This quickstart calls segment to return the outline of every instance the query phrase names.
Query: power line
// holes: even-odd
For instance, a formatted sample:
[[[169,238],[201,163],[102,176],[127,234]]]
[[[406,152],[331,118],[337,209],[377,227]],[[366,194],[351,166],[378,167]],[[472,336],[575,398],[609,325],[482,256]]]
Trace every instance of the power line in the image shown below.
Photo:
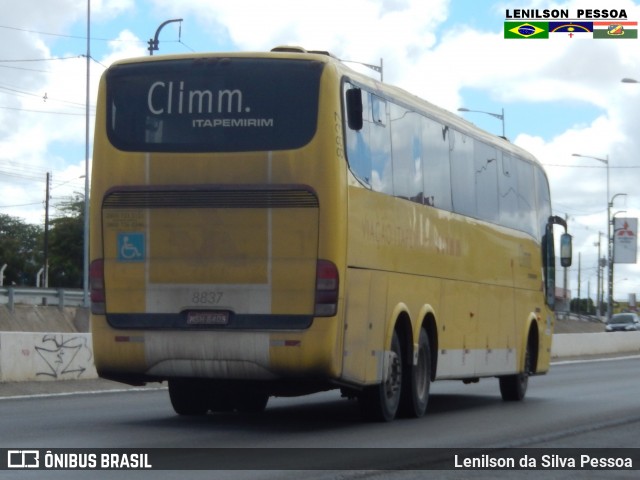
[[[0,173],[4,177],[10,177],[15,178],[32,181],[42,181],[43,174],[21,172],[18,170],[13,171],[0,168]]]
[[[106,69],[108,68],[107,66],[103,64],[99,61],[94,58],[95,57],[89,56],[89,59]],[[87,58],[87,55],[83,54],[82,53],[81,57],[86,58]]]
[[[32,203],[23,204],[7,205],[0,205],[0,208],[9,208],[20,207],[31,206],[40,205],[44,202],[42,201],[38,202]]]
[[[67,60],[81,58],[84,56],[80,55],[75,55],[77,56],[61,57],[46,58],[30,59],[0,59],[0,62],[5,63],[10,63],[31,62],[39,62],[52,61]]]
[[[596,165],[592,166],[588,165],[583,165],[551,164],[543,164],[544,167],[561,167],[570,168],[593,169],[606,169],[608,166],[600,166]],[[636,169],[640,168],[640,165],[633,165],[629,166],[609,166],[610,169]]]
[[[4,159],[0,159],[0,181],[7,176],[24,180],[40,182],[44,181],[47,172],[51,172],[51,168],[37,165],[22,164],[18,164],[10,160]],[[80,177],[73,177],[75,178],[56,180],[52,179],[51,182],[55,185],[51,188],[56,188],[79,180]],[[56,179],[57,175],[54,171],[54,177]]]
[[[18,111],[30,113],[34,113],[53,114],[58,115],[79,116],[83,116],[86,114],[84,113],[62,112],[54,111],[38,110],[26,109],[14,107],[0,106],[0,109]]]
[[[565,205],[560,202],[555,201],[554,200],[553,205],[563,209],[570,209],[574,211],[575,212],[580,212],[582,213],[576,213],[581,216],[588,215],[598,214],[606,212],[606,208],[594,210],[594,211],[583,210],[575,207],[576,206],[569,206]]]
[[[87,41],[87,36],[63,34],[33,30],[29,29],[0,25],[0,28],[23,32],[71,39]],[[138,44],[145,44],[146,42],[142,40],[134,39],[110,38],[90,37],[90,41],[116,42]],[[163,43],[179,43],[192,52],[196,52],[193,48],[183,42],[181,38],[177,40],[163,40]],[[92,58],[91,59],[100,64],[101,63]],[[32,60],[24,60],[28,62]],[[15,60],[7,60],[10,61],[17,61]],[[6,60],[0,60],[2,62]]]
[[[0,65],[0,68],[8,69],[25,71],[41,73],[54,73],[50,70],[46,70],[36,69],[21,67],[5,65]]]
[[[10,65],[0,65],[0,69],[1,68],[26,71],[42,73],[55,73],[51,70],[47,70],[35,69]],[[13,63],[26,62],[32,62],[53,60],[57,60],[62,58],[53,58],[49,59],[36,59],[14,60],[0,60],[0,62],[9,62]],[[82,54],[75,57],[64,57],[65,60],[69,59],[86,58],[86,55]],[[99,61],[92,57],[90,57],[91,60],[106,69],[108,67],[103,64]]]
[[[0,25],[0,28],[17,31],[28,33],[66,38],[81,40],[86,41],[88,37],[84,36],[78,35],[61,34],[57,33],[45,32],[23,28]],[[141,40],[125,39],[111,39],[107,38],[91,37],[90,40],[93,41],[118,42],[147,43]]]
[[[186,48],[192,52],[197,52],[193,48],[186,44],[180,39],[180,40],[176,41],[181,44]],[[167,43],[171,43],[174,41],[168,41],[170,42],[165,42]]]
[[[9,94],[16,96],[25,96],[39,98],[46,102],[46,101],[57,102],[70,105],[76,107],[80,107],[84,109],[85,107],[84,103],[70,101],[68,100],[63,100],[48,96],[46,92],[44,96],[42,94],[30,92],[18,89],[11,86],[6,86],[6,84],[0,84],[0,90],[6,90],[4,93]]]

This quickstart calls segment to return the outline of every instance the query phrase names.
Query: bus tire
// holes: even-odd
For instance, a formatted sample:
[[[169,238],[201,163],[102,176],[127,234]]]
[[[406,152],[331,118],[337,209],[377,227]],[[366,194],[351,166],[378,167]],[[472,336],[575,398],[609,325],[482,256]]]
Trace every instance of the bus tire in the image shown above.
[[[173,379],[168,382],[170,401],[175,412],[180,415],[193,416],[205,415],[209,409],[207,393],[205,389],[199,387],[196,381],[183,380]]]
[[[248,392],[243,392],[239,394],[235,402],[235,406],[238,412],[245,413],[260,413],[264,411],[269,400],[269,396],[263,393],[250,391]]]
[[[428,335],[425,329],[421,328],[419,336],[417,365],[413,365],[413,362],[409,362],[406,367],[409,374],[404,376],[408,381],[403,382],[403,391],[400,406],[400,414],[405,417],[420,418],[426,413],[428,403],[431,377],[431,355]]]
[[[394,331],[391,344],[391,353],[386,378],[382,383],[365,388],[360,394],[358,398],[361,411],[365,419],[375,421],[392,421],[395,417],[399,407],[402,390],[403,373],[402,370],[402,351],[400,341],[397,332]]]
[[[226,391],[222,391],[218,386],[214,391],[211,392],[209,398],[209,407],[212,412],[225,413],[234,411],[234,405],[232,397]]]
[[[522,401],[525,397],[528,385],[528,381],[531,370],[532,362],[531,342],[527,342],[527,345],[525,353],[525,358],[524,371],[518,374],[500,377],[499,381],[501,396],[504,401]]]

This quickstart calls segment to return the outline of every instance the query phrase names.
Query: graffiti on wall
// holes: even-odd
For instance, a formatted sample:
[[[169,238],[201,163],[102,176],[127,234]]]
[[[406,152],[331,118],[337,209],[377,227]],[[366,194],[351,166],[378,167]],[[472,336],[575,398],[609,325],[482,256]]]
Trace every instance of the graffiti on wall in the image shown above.
[[[92,361],[92,351],[86,337],[78,336],[67,336],[60,334],[49,334],[44,335],[39,344],[34,347],[38,355],[45,363],[38,367],[36,376],[48,376],[56,379],[73,378],[80,378]]]

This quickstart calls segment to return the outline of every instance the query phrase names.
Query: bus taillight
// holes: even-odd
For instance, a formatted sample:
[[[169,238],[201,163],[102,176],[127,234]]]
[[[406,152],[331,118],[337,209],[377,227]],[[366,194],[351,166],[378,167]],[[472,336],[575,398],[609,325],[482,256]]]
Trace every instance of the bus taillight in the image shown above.
[[[337,267],[333,262],[326,260],[317,260],[316,280],[315,303],[315,316],[334,316],[337,311],[339,288],[339,275]]]
[[[103,259],[98,259],[91,262],[89,270],[90,284],[91,310],[93,314],[101,315],[105,314],[105,300],[104,277],[104,263]]]

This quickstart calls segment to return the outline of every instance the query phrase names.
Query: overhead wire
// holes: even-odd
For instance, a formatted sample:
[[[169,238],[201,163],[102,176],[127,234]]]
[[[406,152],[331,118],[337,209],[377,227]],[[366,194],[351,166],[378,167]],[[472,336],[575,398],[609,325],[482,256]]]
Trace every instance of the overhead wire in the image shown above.
[[[0,29],[6,29],[23,32],[56,37],[73,39],[86,41],[88,37],[80,35],[73,35],[39,31],[30,29],[0,25]],[[144,40],[134,39],[109,38],[90,37],[90,41],[117,42],[143,44],[148,43]],[[182,41],[181,34],[181,29],[182,25],[180,22],[178,40],[165,40],[164,43],[179,43],[192,52],[196,52],[194,49]],[[0,62],[38,61],[47,60],[45,59],[40,60],[36,59],[34,60],[0,60]],[[93,58],[90,58],[95,62],[103,66],[101,63]],[[75,57],[66,57],[60,59],[66,59],[73,58]]]
[[[46,182],[47,171],[52,171],[39,166],[19,164],[9,160],[0,158],[0,182],[35,182],[42,183]],[[53,69],[41,68],[33,68],[26,65],[51,65],[51,62],[72,61],[87,57],[85,54],[47,58],[0,58],[0,67],[6,71],[12,70],[46,74],[56,73]],[[43,102],[62,105],[73,109],[86,108],[86,104],[49,96],[48,92],[33,92],[5,82],[0,84],[0,93],[20,98],[31,99],[42,98]],[[81,188],[78,178],[55,180],[56,174],[50,176],[51,190],[60,188],[59,192],[64,196],[50,198],[63,202],[69,202],[73,200],[73,194],[64,195],[64,191],[61,187],[65,186],[70,189]],[[0,109],[30,113],[64,115],[84,116],[87,112],[57,111],[9,106],[0,106]],[[58,34],[0,25],[1,28],[37,34],[86,40],[86,37]],[[44,204],[44,200],[34,202],[16,203],[3,202],[0,208],[14,208],[40,206]],[[133,40],[91,38],[98,41],[124,41],[142,43],[141,41]],[[96,59],[89,57],[94,62],[106,69],[107,67]],[[90,105],[91,115],[95,115],[95,105]],[[53,205],[54,210],[58,207]]]
[[[24,28],[14,27],[4,25],[0,25],[0,28],[29,33],[66,38],[81,40],[86,41],[87,37],[86,36],[76,35],[63,34],[33,30]],[[91,37],[91,41],[119,42],[147,43],[141,40],[125,39],[118,38],[118,39],[109,38]]]

